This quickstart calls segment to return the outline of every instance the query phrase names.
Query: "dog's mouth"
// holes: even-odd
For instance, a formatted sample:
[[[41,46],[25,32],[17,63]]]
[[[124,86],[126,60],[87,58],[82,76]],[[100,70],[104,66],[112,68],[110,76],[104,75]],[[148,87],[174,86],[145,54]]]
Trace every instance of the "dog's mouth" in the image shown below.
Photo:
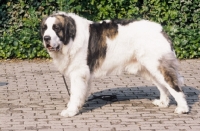
[[[58,45],[57,47],[53,47],[49,45],[51,44],[47,44],[46,47],[48,50],[49,51],[59,51],[60,50],[60,46]]]

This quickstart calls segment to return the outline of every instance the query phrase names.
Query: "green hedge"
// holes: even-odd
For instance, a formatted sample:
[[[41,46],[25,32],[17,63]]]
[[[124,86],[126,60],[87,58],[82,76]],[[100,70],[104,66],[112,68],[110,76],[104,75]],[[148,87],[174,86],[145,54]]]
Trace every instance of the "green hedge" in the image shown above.
[[[0,22],[0,34],[1,32],[0,41],[0,58],[5,58],[3,59],[11,58],[30,59],[38,57],[49,57],[45,50],[44,49],[41,40],[39,32],[39,27],[41,19],[43,15],[51,13],[52,11],[56,9],[57,5],[53,6],[54,4],[55,2],[50,3],[45,1],[39,2],[40,1],[30,0],[8,0],[1,3],[0,12],[1,19]]]
[[[44,58],[50,58],[46,51],[43,47],[40,36],[39,31],[39,27],[42,17],[50,14],[54,11],[60,10],[69,12],[73,12],[89,19],[96,21],[104,19],[119,18],[123,18],[146,19],[161,23],[164,27],[165,31],[169,34],[173,41],[174,45],[178,58],[182,59],[187,58],[200,58],[200,15],[199,0],[130,0],[44,0],[46,1],[38,0],[8,0],[0,2],[0,59],[17,58],[21,59]]]

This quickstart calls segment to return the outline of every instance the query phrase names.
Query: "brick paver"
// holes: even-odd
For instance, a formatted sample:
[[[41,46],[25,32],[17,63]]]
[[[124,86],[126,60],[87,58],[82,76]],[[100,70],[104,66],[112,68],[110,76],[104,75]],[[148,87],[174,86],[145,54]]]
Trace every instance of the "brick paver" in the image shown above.
[[[61,117],[59,114],[66,106],[69,99],[62,77],[51,62],[43,60],[35,61],[0,61],[0,131],[22,131],[26,130],[35,131],[98,131],[96,130],[105,131],[163,131],[167,130],[174,131],[200,131],[200,104],[199,100],[200,96],[200,59],[194,60],[185,60],[181,61],[181,66],[180,73],[185,77],[185,85],[182,87],[187,97],[187,101],[191,109],[191,111],[187,114],[178,115],[173,113],[176,106],[176,104],[173,98],[168,108],[159,108],[150,103],[154,99],[159,97],[159,92],[153,84],[140,77],[131,75],[125,74],[119,76],[113,75],[93,80],[91,93],[95,95],[116,94],[118,101],[112,102],[100,100],[96,99],[85,103],[81,113],[74,117],[70,118]]]

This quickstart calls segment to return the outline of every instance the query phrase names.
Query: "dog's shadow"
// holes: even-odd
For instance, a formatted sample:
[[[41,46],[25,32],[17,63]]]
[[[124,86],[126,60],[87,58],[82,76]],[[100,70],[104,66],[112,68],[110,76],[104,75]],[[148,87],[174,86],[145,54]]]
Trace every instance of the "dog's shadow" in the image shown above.
[[[130,100],[135,100],[137,99],[142,101],[142,99],[152,100],[157,99],[159,99],[160,95],[159,91],[158,91],[157,87],[153,86],[149,87],[125,87],[115,88],[104,90],[98,92],[94,92],[91,96],[90,94],[88,101],[87,100],[80,112],[82,113],[95,110],[95,109],[100,108],[105,105],[115,103],[123,103],[123,101],[129,101],[125,103],[129,103]],[[199,97],[200,91],[194,87],[184,86],[182,89],[186,97],[187,102],[190,107],[195,103],[199,101]],[[108,96],[112,97],[111,99],[103,100],[98,98],[102,96]],[[176,103],[173,97],[170,94],[170,100],[171,98],[170,105],[176,104]],[[150,101],[150,103],[148,105],[152,103]],[[133,103],[135,102],[131,102]],[[153,104],[152,105],[153,107]]]

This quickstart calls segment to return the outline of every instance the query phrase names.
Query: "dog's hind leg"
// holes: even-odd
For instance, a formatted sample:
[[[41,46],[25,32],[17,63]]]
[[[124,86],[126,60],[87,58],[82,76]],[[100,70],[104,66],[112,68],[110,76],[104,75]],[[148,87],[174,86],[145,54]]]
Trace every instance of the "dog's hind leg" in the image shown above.
[[[176,78],[178,82],[179,81],[177,76],[173,78],[174,77],[170,75],[173,75],[168,72],[169,73],[168,76],[166,76],[166,73],[165,75],[157,74],[157,79],[159,82],[160,83],[165,87],[167,88],[170,93],[175,99],[177,103],[177,108],[175,109],[175,113],[176,113],[180,114],[189,112],[189,108],[186,101],[185,96],[183,93],[179,84],[173,81],[177,81],[175,80]],[[167,77],[170,77],[171,80],[166,80],[168,79]],[[152,103],[156,104],[156,100]],[[167,72],[167,70],[164,71]],[[162,94],[161,95],[162,97]]]
[[[168,96],[169,94],[168,90],[166,89],[168,88],[166,88],[158,82],[156,80],[152,80],[153,82],[157,87],[160,92],[160,99],[155,99],[153,102],[153,104],[158,106],[161,107],[168,107],[169,105],[170,100]]]
[[[155,99],[153,102],[153,104],[158,106],[161,107],[168,107],[170,100],[168,96],[169,94],[168,90],[154,78],[155,77],[148,72],[150,71],[146,71],[148,70],[139,63],[135,62],[133,63],[132,63],[128,65],[125,67],[125,71],[129,72],[131,74],[138,74],[138,73],[144,77],[148,80],[152,81],[157,87],[159,89],[160,93],[160,99]]]
[[[138,74],[138,73],[144,77],[148,80],[152,81],[157,87],[159,89],[160,93],[160,99],[155,99],[153,102],[153,104],[158,106],[161,107],[167,107],[169,104],[170,100],[168,96],[169,94],[168,90],[155,79],[154,76],[153,77],[145,67],[143,67],[140,63],[134,62],[136,63],[132,63],[128,65],[125,67],[125,71],[127,71],[132,74]]]
[[[167,99],[166,94],[165,95],[166,90],[166,88],[175,99],[177,103],[177,107],[174,112],[180,114],[189,112],[189,108],[186,101],[185,96],[182,91],[180,86],[182,81],[178,74],[177,65],[177,61],[175,57],[176,56],[170,55],[172,56],[168,55],[170,56],[164,57],[159,61],[145,61],[145,63],[144,65],[147,70],[152,77],[156,80],[156,82],[160,84],[161,86],[156,85],[159,87],[164,87],[159,89],[161,92],[161,99],[159,100],[155,100],[153,103],[160,106],[161,103]],[[165,102],[166,104],[164,105],[167,105],[167,102]]]
[[[67,106],[67,109],[66,109],[61,112],[61,116],[67,117],[71,117],[76,115],[79,111],[79,110],[83,105],[86,99],[88,92],[88,85],[90,85],[90,79],[89,70],[88,70],[78,69],[80,70],[76,70],[72,72],[71,72],[69,77],[70,77],[71,86],[70,91],[71,91],[70,100]]]
[[[175,99],[177,103],[177,107],[174,112],[180,114],[189,112],[189,108],[186,101],[185,96],[181,88],[181,84],[183,84],[183,79],[178,73],[178,68],[177,70],[178,63],[176,58],[172,56],[174,56],[174,55],[162,57],[162,60],[160,60],[160,64],[158,68],[158,69],[162,75],[164,79],[159,80],[168,90],[170,93]]]

